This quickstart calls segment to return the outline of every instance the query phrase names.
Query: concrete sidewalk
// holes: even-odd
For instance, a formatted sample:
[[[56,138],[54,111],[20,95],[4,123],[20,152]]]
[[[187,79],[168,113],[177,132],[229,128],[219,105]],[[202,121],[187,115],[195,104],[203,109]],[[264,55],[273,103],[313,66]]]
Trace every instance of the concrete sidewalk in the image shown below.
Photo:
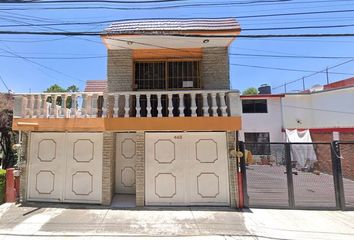
[[[12,204],[2,204],[0,208],[0,239],[38,239],[50,237],[60,239],[99,239],[103,238],[152,239],[159,237],[166,239],[174,238],[191,239],[354,239],[354,212],[320,211],[278,210],[251,209],[245,212],[239,212],[226,208],[205,209],[201,208],[180,208],[156,209],[152,208],[140,210],[119,210],[85,205],[43,204],[34,204],[30,206],[19,206]]]

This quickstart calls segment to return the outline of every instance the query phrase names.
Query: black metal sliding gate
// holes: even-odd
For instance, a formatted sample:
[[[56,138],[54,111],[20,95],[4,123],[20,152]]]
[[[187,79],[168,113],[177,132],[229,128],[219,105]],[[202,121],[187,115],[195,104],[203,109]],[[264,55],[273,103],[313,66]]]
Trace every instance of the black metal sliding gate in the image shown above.
[[[244,151],[243,157],[240,160],[240,166],[243,182],[244,207],[276,208],[309,209],[338,209],[345,210],[354,209],[354,142],[336,142],[327,143],[284,143],[274,142],[268,143],[244,142],[239,142],[239,149]]]

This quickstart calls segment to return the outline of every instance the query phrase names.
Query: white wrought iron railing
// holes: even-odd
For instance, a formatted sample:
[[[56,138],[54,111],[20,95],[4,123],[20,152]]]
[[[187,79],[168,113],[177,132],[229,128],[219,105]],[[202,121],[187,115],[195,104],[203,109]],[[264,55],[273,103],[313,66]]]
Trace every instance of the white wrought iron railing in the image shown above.
[[[47,93],[15,94],[14,118],[107,118],[118,117],[122,118],[133,117],[186,117],[209,116],[213,117],[236,116],[241,114],[241,107],[239,93],[225,90],[215,90],[213,91],[203,90],[197,91],[163,91],[159,92],[151,91],[144,91],[105,93],[99,92],[91,93],[85,92],[63,93]]]

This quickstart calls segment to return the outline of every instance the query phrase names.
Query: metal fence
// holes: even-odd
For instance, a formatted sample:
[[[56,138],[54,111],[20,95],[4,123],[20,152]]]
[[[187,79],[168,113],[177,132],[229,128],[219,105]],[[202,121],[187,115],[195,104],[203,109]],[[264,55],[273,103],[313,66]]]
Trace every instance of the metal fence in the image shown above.
[[[240,142],[240,149],[244,149],[244,156],[240,161],[244,187],[244,203],[246,207],[279,208],[322,209],[354,209],[354,142],[308,143],[281,143],[273,142],[269,143],[247,142],[246,143]],[[253,156],[252,152],[258,154]]]
[[[354,210],[354,142],[340,142],[336,144],[337,155],[334,157],[338,158],[338,161],[341,165],[337,167],[341,168],[339,172],[340,176],[339,186],[341,193],[341,203],[344,207],[346,209]]]

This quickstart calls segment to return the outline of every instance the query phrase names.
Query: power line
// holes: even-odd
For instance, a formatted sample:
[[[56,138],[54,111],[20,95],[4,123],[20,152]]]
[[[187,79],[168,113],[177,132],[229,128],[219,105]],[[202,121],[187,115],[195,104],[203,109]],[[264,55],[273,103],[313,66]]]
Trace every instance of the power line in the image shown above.
[[[211,3],[197,3],[174,5],[161,6],[143,7],[120,7],[100,6],[102,5],[96,6],[74,6],[62,7],[64,6],[56,7],[46,7],[32,8],[34,7],[28,8],[17,8],[19,7],[14,8],[0,9],[3,10],[36,10],[34,9],[43,10],[84,10],[95,9],[118,10],[150,10],[169,9],[180,8],[199,7],[197,8],[204,7],[218,7],[241,6],[250,6],[254,5],[259,6],[267,6],[281,3],[284,4],[307,4],[329,2],[333,1],[309,1],[301,2],[290,0],[262,0],[264,1],[256,0],[251,1],[243,1]],[[349,0],[337,0],[337,2],[342,1],[346,2]],[[20,3],[16,4],[17,5]]]
[[[77,79],[79,81],[84,82],[86,82],[82,80],[75,77],[71,76],[67,74],[52,68],[42,64],[29,59],[30,58],[24,57],[18,54],[8,50],[1,48],[0,49],[0,50],[4,51],[12,55],[22,59],[31,63],[39,66],[46,69],[56,73],[67,77],[71,79]]]
[[[133,35],[153,35],[162,36],[189,37],[194,37],[205,38],[209,37],[220,38],[229,38],[233,37],[242,38],[323,38],[330,37],[328,38],[335,37],[353,37],[354,33],[327,33],[305,34],[271,34],[241,35],[213,35],[191,34],[168,34],[162,33],[156,34],[138,33],[134,32]],[[5,35],[3,34],[12,35],[54,35],[77,36],[114,36],[118,34],[110,34],[99,32],[72,32],[74,31],[68,32],[54,32],[32,31],[0,31],[0,34]],[[124,34],[129,34],[128,32]]]
[[[317,73],[319,72],[317,71],[310,70],[296,69],[283,68],[275,67],[262,66],[256,65],[252,65],[240,64],[232,63],[229,65],[237,66],[248,67],[257,68],[273,70],[287,71],[300,72]],[[354,73],[350,73],[334,72],[327,72],[331,74],[348,75],[354,75]],[[322,72],[324,72],[323,70]]]
[[[11,2],[2,0],[0,3],[11,4],[49,4],[68,3],[97,3],[124,4],[136,4],[155,3],[175,2],[188,1],[186,0],[145,0],[127,1],[123,1],[103,0],[65,0],[55,1],[57,0],[50,1],[40,0],[42,1],[30,0],[26,0],[15,2]]]
[[[9,92],[11,91],[5,81],[0,74],[0,79],[5,87]]]
[[[276,55],[258,54],[252,54],[234,53],[230,53],[230,56],[240,56],[251,57],[255,57],[274,58],[286,58],[305,59],[349,59],[354,58],[353,56],[313,56],[295,55]]]
[[[252,54],[235,54],[231,53],[228,55],[233,56],[240,56],[251,57],[255,57],[260,58],[258,57],[273,58],[285,58],[306,59],[349,59],[353,58],[353,57],[325,56],[303,56],[297,55],[299,56],[295,56],[289,55],[291,56],[283,55],[272,55]],[[26,58],[33,59],[52,59],[56,60],[65,59],[71,60],[72,59],[94,59],[105,58],[108,56],[104,55],[87,55],[85,56],[77,56],[71,57],[73,56],[53,57],[45,57],[29,56],[25,56]],[[16,56],[8,55],[1,55],[0,53],[0,57],[18,58]],[[146,51],[146,49],[145,52],[154,53],[156,52],[152,50],[150,51]],[[52,54],[48,54],[46,55],[50,55]]]
[[[346,64],[350,62],[354,61],[354,58],[349,60],[338,64],[327,68],[325,69],[311,74],[294,80],[292,81],[290,81],[276,87],[271,88],[274,90],[279,88],[284,87],[288,85],[296,82],[301,81],[307,78],[311,77],[320,73],[322,73],[328,71],[330,69],[332,69]]]
[[[338,28],[342,28],[353,27],[354,25],[354,24],[341,24],[339,25],[328,25],[306,26],[298,26],[280,27],[276,27],[254,28],[242,28],[242,31],[264,31],[269,30],[273,31],[278,30],[289,30],[310,29],[325,29]],[[55,23],[33,24],[30,23],[26,24],[14,24],[0,25],[0,28],[17,27],[25,27],[30,26],[34,27],[59,26],[63,26],[84,25],[97,25],[111,23],[115,21],[116,20],[104,20],[106,21],[85,22],[69,22]]]
[[[334,25],[310,26],[304,26],[286,27],[277,27],[259,28],[243,28],[242,31],[258,31],[273,30],[271,31],[278,30],[289,30],[308,29],[315,29],[340,28],[353,27],[354,25],[354,24],[343,24],[339,25]],[[0,27],[2,27],[1,25]]]

